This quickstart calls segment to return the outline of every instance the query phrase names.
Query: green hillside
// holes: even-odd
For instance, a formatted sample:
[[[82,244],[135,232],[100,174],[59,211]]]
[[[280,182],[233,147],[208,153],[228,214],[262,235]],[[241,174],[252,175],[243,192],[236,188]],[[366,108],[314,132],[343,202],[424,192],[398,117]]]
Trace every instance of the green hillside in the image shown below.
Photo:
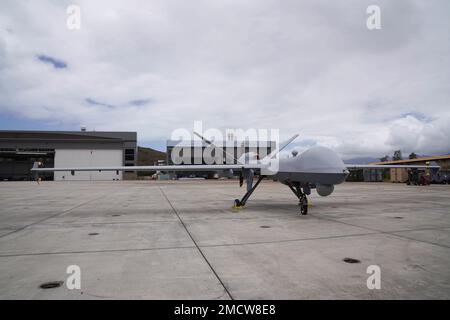
[[[158,160],[166,160],[166,153],[149,148],[142,147],[138,147],[137,165],[139,166],[152,165],[156,165]],[[141,172],[137,174],[140,176],[154,174],[151,172]]]

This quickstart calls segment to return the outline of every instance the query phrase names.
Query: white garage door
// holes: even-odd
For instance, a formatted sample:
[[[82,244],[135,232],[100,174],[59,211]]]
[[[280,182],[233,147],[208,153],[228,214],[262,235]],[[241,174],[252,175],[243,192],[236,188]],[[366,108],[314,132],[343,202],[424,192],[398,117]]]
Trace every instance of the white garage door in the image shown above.
[[[55,149],[55,167],[74,167],[111,166],[123,166],[123,150],[101,150],[71,149]],[[76,172],[73,177],[70,172],[55,172],[55,180],[109,180],[122,179],[122,172],[120,172],[118,176],[115,171],[113,172],[105,171],[107,172]]]

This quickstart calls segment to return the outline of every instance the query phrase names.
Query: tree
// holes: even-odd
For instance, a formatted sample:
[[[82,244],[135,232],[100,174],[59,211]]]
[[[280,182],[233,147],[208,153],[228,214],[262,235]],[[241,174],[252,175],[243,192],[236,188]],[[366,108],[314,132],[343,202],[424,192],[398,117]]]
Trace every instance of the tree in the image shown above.
[[[389,156],[385,155],[384,157],[380,158],[380,162],[385,162],[389,161]]]
[[[396,150],[394,153],[393,157],[391,158],[395,161],[398,160],[402,160],[402,155],[401,150]]]
[[[413,152],[409,155],[409,159],[417,159],[417,155]]]

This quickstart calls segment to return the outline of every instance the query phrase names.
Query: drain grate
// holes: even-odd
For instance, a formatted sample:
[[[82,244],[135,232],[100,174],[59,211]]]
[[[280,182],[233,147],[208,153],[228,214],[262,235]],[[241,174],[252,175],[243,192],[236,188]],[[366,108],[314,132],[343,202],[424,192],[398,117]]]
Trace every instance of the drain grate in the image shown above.
[[[396,219],[402,219],[405,217],[398,216],[393,217]]]
[[[99,235],[99,233],[97,233],[93,232],[95,233],[90,233],[87,235],[92,236]]]
[[[116,217],[120,216],[120,214],[113,214],[112,217]]]
[[[357,259],[347,257],[343,259],[344,262],[353,264],[356,263],[360,263],[361,261]]]
[[[263,225],[261,226],[259,227],[261,228],[271,228],[271,226]]]
[[[52,282],[47,282],[40,285],[39,287],[42,289],[49,289],[61,287],[64,282],[62,281],[50,281]]]

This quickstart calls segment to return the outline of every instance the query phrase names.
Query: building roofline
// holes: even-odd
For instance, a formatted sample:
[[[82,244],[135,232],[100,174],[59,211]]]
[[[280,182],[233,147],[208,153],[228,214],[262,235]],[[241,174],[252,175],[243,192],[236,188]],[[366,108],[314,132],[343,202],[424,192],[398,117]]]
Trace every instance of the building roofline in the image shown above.
[[[370,164],[379,165],[384,165],[410,163],[427,161],[446,160],[450,160],[450,154],[448,155],[436,156],[424,157],[413,159],[408,159],[396,160],[381,162],[374,162]]]
[[[67,131],[60,131],[54,130],[50,131],[44,130],[0,130],[0,133],[42,133],[63,134],[92,134],[98,133],[96,134],[109,133],[136,133],[136,131],[94,131],[90,130],[84,131],[79,130]]]

